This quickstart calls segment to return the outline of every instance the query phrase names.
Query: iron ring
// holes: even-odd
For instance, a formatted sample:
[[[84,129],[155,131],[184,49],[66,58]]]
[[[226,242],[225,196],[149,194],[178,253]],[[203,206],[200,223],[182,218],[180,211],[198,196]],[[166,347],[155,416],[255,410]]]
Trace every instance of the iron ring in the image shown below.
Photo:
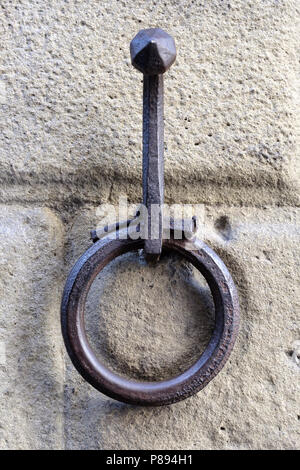
[[[225,265],[215,252],[198,239],[193,240],[193,246],[191,251],[190,241],[173,239],[163,240],[163,249],[176,252],[189,261],[200,271],[205,278],[209,286],[213,297],[215,308],[215,325],[213,333],[205,350],[197,361],[184,372],[173,378],[158,382],[139,382],[123,378],[109,370],[97,359],[88,342],[84,325],[84,314],[86,298],[92,283],[100,271],[113,259],[125,253],[143,248],[144,241],[140,239],[136,240],[128,239],[112,239],[108,237],[98,241],[92,246],[80,257],[70,273],[64,291],[61,310],[62,331],[68,353],[74,365],[83,378],[99,391],[117,400],[130,404],[155,406],[170,404],[185,399],[201,390],[210,382],[223,367],[233,347],[237,334],[239,322],[239,307],[236,289],[233,281]]]

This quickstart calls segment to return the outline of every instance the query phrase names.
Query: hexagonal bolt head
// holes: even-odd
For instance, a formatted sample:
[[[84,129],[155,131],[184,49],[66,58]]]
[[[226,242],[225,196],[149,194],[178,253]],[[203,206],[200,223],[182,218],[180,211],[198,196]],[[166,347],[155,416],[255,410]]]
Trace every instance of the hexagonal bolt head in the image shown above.
[[[151,28],[149,29],[140,30],[139,32],[130,43],[130,49],[132,65],[141,72],[146,75],[155,75],[162,74],[168,70],[175,60],[176,56],[176,49],[174,39],[168,34],[160,28]]]

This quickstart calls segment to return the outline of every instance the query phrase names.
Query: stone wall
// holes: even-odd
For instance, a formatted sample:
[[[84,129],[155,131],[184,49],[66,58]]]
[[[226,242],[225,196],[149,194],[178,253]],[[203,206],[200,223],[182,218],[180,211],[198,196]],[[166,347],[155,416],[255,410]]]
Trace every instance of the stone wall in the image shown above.
[[[299,5],[297,0],[125,1],[2,0],[0,9],[1,35],[0,107],[1,111],[0,188],[0,448],[11,449],[297,449],[300,444],[299,368],[300,364],[299,287],[299,109]],[[199,394],[175,405],[158,408],[133,407],[111,400],[97,392],[80,377],[67,357],[60,332],[60,302],[64,281],[73,262],[90,245],[89,232],[97,222],[97,210],[102,203],[117,204],[120,193],[136,204],[141,199],[141,140],[142,76],[130,65],[129,42],[140,28],[160,26],[174,36],[179,54],[165,80],[165,159],[166,203],[198,203],[200,210],[201,237],[224,259],[238,287],[241,307],[241,327],[235,349],[222,372]],[[90,293],[87,323],[92,342],[110,366],[138,379],[156,379],[176,374],[199,353],[212,328],[212,306],[208,290],[189,265],[174,257],[164,258],[156,268],[148,268],[141,255],[127,255],[107,268]]]

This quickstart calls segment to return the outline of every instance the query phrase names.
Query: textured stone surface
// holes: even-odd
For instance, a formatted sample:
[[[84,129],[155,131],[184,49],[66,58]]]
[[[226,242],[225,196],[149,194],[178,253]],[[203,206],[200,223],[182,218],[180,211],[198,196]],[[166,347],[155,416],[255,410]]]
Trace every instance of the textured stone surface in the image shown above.
[[[142,78],[130,63],[129,43],[139,29],[159,26],[175,37],[178,55],[176,61],[166,76],[166,130],[165,135],[167,196],[170,200],[218,203],[222,202],[251,204],[264,203],[294,204],[299,199],[295,191],[298,148],[299,74],[296,48],[299,34],[296,28],[299,17],[297,0],[284,1],[266,0],[225,2],[220,0],[205,2],[175,1],[155,2],[121,2],[114,0],[81,2],[58,0],[53,4],[42,1],[9,2],[4,0],[1,5],[1,17],[3,21],[1,87],[2,127],[0,167],[2,200],[44,200],[54,205],[81,199],[92,202],[116,198],[121,187],[135,200],[140,199]]]
[[[59,321],[59,308],[61,291],[63,244],[63,229],[60,220],[48,209],[5,208],[1,205],[0,212],[0,414],[0,449],[36,449],[61,448],[63,444],[63,388],[64,366],[62,344]]]
[[[1,1],[0,151],[0,447],[27,449],[295,449],[300,447],[299,359],[300,349],[299,312],[299,190],[299,65],[297,53],[299,9],[297,0],[235,1],[168,1],[160,2],[87,1],[23,2]],[[224,259],[238,287],[241,306],[241,327],[236,346],[222,372],[198,395],[175,405],[159,408],[134,407],[113,401],[98,393],[79,376],[63,350],[59,321],[59,304],[65,278],[74,261],[90,245],[89,230],[98,223],[97,206],[106,201],[115,203],[120,193],[126,194],[133,203],[141,200],[141,141],[142,77],[130,64],[129,43],[140,28],[161,27],[176,39],[177,60],[165,77],[165,114],[166,200],[171,203],[190,202],[203,205],[200,236]],[[157,379],[174,374],[200,354],[211,331],[213,311],[207,287],[193,269],[176,258],[164,259],[157,268],[147,268],[140,254],[132,254],[112,263],[94,285],[88,299],[87,324],[90,339],[97,352],[115,371],[142,379]]]

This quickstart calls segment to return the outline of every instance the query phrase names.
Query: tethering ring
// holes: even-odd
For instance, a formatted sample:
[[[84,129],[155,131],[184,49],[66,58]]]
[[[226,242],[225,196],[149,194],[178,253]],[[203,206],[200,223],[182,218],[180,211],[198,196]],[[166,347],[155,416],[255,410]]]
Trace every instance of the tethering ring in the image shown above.
[[[196,362],[184,372],[171,379],[157,382],[140,382],[126,379],[112,372],[99,361],[88,342],[84,324],[84,316],[86,299],[91,286],[96,277],[108,263],[120,255],[143,248],[144,240],[118,239],[113,240],[108,237],[98,241],[81,256],[73,268],[68,278],[63,297],[61,315],[63,336],[67,350],[74,365],[83,378],[99,391],[117,400],[136,405],[166,405],[182,400],[196,393],[206,386],[223,367],[233,347],[237,335],[239,320],[239,309],[237,293],[232,279],[225,265],[215,252],[198,239],[192,241],[169,239],[163,241],[163,251],[174,251],[190,262],[205,278],[210,288],[214,302],[215,310],[215,324],[213,333],[205,350]]]
[[[114,239],[109,236],[102,238],[92,235],[95,244],[82,255],[73,268],[67,280],[63,296],[61,314],[63,336],[67,350],[74,365],[82,376],[93,386],[101,392],[117,400],[137,405],[165,405],[185,399],[205,387],[221,369],[227,360],[235,342],[239,321],[239,308],[236,288],[226,267],[216,253],[198,239],[178,239],[173,235],[178,229],[183,236],[185,221],[173,219],[165,222],[164,215],[164,166],[163,75],[176,59],[176,49],[174,39],[160,28],[151,28],[140,31],[131,42],[130,48],[132,63],[143,75],[143,205],[147,210],[146,218],[143,222],[150,236],[141,236],[137,239],[130,238],[127,228],[131,221],[125,221],[125,233],[122,229],[124,223],[118,223],[113,230],[118,236]],[[123,254],[143,248],[147,262],[157,262],[162,251],[174,251],[193,264],[202,274],[210,287],[215,307],[215,324],[213,333],[205,350],[196,362],[184,372],[168,380],[157,382],[139,382],[125,379],[106,368],[96,357],[88,342],[84,324],[85,304],[90,287],[95,278],[110,261]],[[196,220],[193,216],[188,222],[191,233],[196,234]],[[158,208],[157,218],[152,216],[152,207]],[[172,234],[170,238],[165,235],[164,229],[171,230]],[[136,213],[135,222],[140,217]]]

